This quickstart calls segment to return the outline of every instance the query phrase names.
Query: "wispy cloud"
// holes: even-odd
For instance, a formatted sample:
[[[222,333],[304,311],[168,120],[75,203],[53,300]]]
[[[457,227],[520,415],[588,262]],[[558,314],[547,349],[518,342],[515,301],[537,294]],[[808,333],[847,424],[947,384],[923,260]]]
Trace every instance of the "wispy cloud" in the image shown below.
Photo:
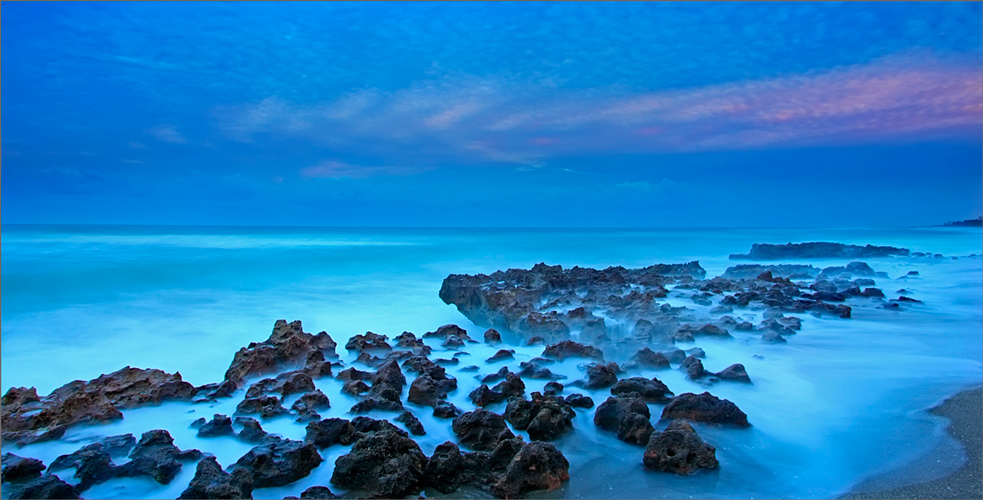
[[[614,88],[581,90],[562,89],[510,79],[460,75],[444,76],[395,91],[359,90],[329,102],[299,105],[273,96],[257,103],[219,110],[220,126],[232,138],[246,142],[260,132],[303,137],[325,144],[346,145],[354,152],[367,141],[394,149],[467,160],[539,165],[553,157],[582,153],[661,152],[696,151],[881,142],[901,138],[978,137],[983,111],[983,72],[977,64],[945,62],[924,56],[897,56],[865,64],[773,78],[651,92],[628,92]],[[308,176],[357,176],[359,167],[321,166],[309,171]]]
[[[188,142],[186,138],[178,131],[176,125],[167,124],[163,124],[145,131],[150,135],[163,142],[179,144],[183,144]],[[137,146],[131,146],[132,147],[139,147]]]
[[[348,178],[352,179],[382,176],[389,176],[410,175],[424,171],[429,169],[418,167],[389,167],[352,165],[338,160],[325,160],[316,165],[304,168],[299,171],[300,176],[307,179],[326,178],[335,179]]]

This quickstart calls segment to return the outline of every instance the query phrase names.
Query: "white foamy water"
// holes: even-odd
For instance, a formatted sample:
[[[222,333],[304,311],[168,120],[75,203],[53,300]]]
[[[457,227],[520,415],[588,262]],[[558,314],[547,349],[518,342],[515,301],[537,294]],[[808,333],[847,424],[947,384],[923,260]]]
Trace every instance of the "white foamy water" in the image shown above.
[[[394,337],[405,330],[420,334],[454,322],[480,340],[482,331],[436,296],[446,274],[487,272],[539,263],[601,267],[616,265],[631,267],[699,260],[710,278],[741,262],[727,261],[728,254],[746,252],[753,243],[818,241],[899,246],[946,255],[944,259],[868,259],[870,266],[891,276],[875,280],[891,299],[901,287],[925,303],[899,312],[882,309],[871,299],[850,299],[854,318],[847,320],[802,316],[802,330],[784,345],[761,345],[758,335],[734,332],[734,341],[697,340],[706,353],[705,368],[715,372],[733,363],[744,363],[754,385],[721,382],[708,386],[688,380],[678,369],[624,374],[659,378],[675,393],[707,391],[732,401],[748,414],[750,430],[694,424],[701,436],[716,447],[720,469],[683,478],[642,469],[641,450],[593,427],[593,410],[576,409],[575,432],[555,442],[571,462],[571,480],[561,489],[534,497],[640,498],[693,496],[723,498],[835,496],[863,480],[914,460],[947,439],[942,420],[921,411],[963,388],[980,384],[983,377],[983,274],[981,241],[979,229],[944,228],[885,230],[369,230],[111,227],[30,227],[6,225],[2,237],[2,387],[35,386],[42,395],[74,379],[87,380],[127,365],[178,372],[195,385],[221,380],[238,347],[267,338],[276,319],[303,320],[305,332],[329,331],[347,363],[354,359],[342,347],[349,336],[371,330]],[[103,436],[167,428],[180,448],[197,448],[215,455],[222,466],[231,465],[251,447],[230,437],[199,439],[189,425],[195,418],[233,412],[243,394],[211,405],[172,404],[126,411],[121,422],[71,430],[64,440],[2,450],[49,461]],[[464,410],[472,409],[466,395],[480,382],[459,368],[475,364],[483,375],[540,355],[542,347],[514,347],[517,359],[489,365],[484,362],[498,348],[472,344],[458,366],[447,367],[460,386],[448,399]],[[149,479],[117,479],[93,487],[82,494],[87,498],[175,498],[195,473],[190,463],[170,485],[162,486]],[[285,487],[256,490],[256,498],[280,498],[316,485],[328,485],[335,459],[348,449],[337,446],[321,451],[325,462],[306,478]],[[432,418],[431,409],[407,404],[428,431],[416,439],[425,453],[453,437],[448,420]],[[333,404],[322,417],[344,417],[356,399],[340,393],[341,384],[328,377],[316,382]],[[261,422],[266,430],[293,439],[303,439],[304,427],[287,416]],[[935,478],[960,466],[960,456],[922,471],[914,480]],[[570,359],[549,368],[574,380],[583,377],[582,360]],[[582,392],[602,403],[608,393],[569,387],[563,393]],[[707,308],[671,294],[667,302],[700,310]],[[788,261],[821,266],[846,264],[835,260]],[[759,322],[761,311],[737,309],[737,314]],[[437,359],[454,355],[428,339]],[[526,380],[527,392],[541,390],[546,381]],[[652,405],[653,422],[659,430],[662,405]],[[897,279],[912,270],[920,271],[917,278]],[[501,413],[504,403],[489,408]]]

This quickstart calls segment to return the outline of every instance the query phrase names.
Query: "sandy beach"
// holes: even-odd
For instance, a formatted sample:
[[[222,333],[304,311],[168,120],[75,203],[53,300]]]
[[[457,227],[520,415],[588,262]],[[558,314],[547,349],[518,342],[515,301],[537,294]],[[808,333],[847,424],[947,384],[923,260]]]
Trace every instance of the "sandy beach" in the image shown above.
[[[930,411],[930,413],[952,420],[947,432],[961,444],[965,451],[967,459],[964,465],[949,475],[935,480],[902,486],[897,488],[865,491],[865,483],[858,486],[853,492],[840,498],[861,499],[972,499],[983,498],[983,462],[980,457],[983,452],[983,387],[961,392]],[[912,472],[910,469],[919,465],[912,465],[889,473],[900,480]]]

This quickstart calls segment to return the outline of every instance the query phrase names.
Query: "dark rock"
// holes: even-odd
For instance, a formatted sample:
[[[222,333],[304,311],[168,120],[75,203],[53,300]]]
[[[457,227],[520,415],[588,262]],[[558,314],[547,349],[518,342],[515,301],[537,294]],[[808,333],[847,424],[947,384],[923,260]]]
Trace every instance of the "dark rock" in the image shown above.
[[[750,265],[740,265],[728,268],[721,277],[732,280],[754,279],[765,272],[770,272],[772,276],[790,279],[813,279],[820,273],[820,269],[810,265],[781,264],[779,265],[763,265],[754,264]]]
[[[303,491],[300,496],[300,500],[327,500],[340,498],[332,492],[329,488],[322,486],[313,486]]]
[[[720,372],[719,372],[714,375],[723,380],[731,380],[739,382],[752,383],[743,365],[741,364],[734,364],[729,366]]]
[[[678,364],[683,362],[687,357],[686,353],[682,350],[677,348],[670,351],[663,352],[661,353],[670,363],[674,363]]]
[[[731,424],[741,427],[746,427],[750,426],[747,420],[747,416],[736,405],[725,399],[719,399],[706,392],[699,395],[691,393],[685,393],[676,397],[663,409],[662,419],[684,419],[702,422],[722,424]]]
[[[433,406],[440,400],[445,399],[450,391],[456,390],[457,386],[456,379],[445,377],[441,379],[436,379],[428,373],[424,373],[416,378],[410,387],[407,400],[412,403],[429,406]],[[440,376],[444,373],[440,371]]]
[[[500,392],[491,390],[486,384],[482,384],[469,394],[469,398],[475,406],[482,407],[504,400],[506,396]]]
[[[479,371],[479,367],[475,365],[470,365],[459,369],[460,372],[475,372]]]
[[[683,421],[675,420],[664,431],[653,433],[646,447],[643,457],[643,462],[646,468],[683,475],[693,474],[702,468],[712,469],[718,467],[718,462],[715,456],[715,448],[703,441],[689,424]]]
[[[197,436],[203,438],[220,436],[233,434],[232,421],[228,416],[220,414],[214,414],[213,419],[210,421],[204,424],[198,429]]]
[[[498,352],[486,360],[486,363],[492,363],[500,361],[514,359],[514,350],[503,350],[498,350]]]
[[[74,487],[60,479],[55,475],[47,474],[31,481],[21,487],[14,488],[8,487],[13,490],[9,498],[14,499],[78,499],[79,497],[75,491]]]
[[[594,407],[594,403],[591,397],[583,395],[579,393],[574,393],[566,396],[565,400],[571,407],[580,408],[585,408],[589,409]]]
[[[897,299],[892,299],[891,302],[908,303],[920,303],[918,304],[924,303],[921,301],[910,297],[904,296],[899,296],[899,298]]]
[[[787,340],[784,338],[777,332],[773,330],[765,330],[762,334],[761,339],[763,343],[787,343]]]
[[[46,468],[42,461],[32,458],[26,458],[8,453],[4,453],[0,458],[0,463],[2,463],[2,471],[0,471],[0,482],[17,482],[37,479]]]
[[[706,356],[705,352],[702,348],[698,347],[694,347],[683,351],[689,356],[693,356],[699,358],[705,358]]]
[[[563,341],[546,347],[543,353],[543,357],[557,359],[561,361],[571,357],[579,357],[595,359],[603,359],[603,354],[600,349],[592,346],[582,344],[568,340]]]
[[[480,478],[490,475],[491,471],[482,466],[482,462],[487,461],[486,457],[474,454],[463,455],[457,445],[449,441],[437,446],[433,454],[429,459],[424,472],[424,484],[437,489],[441,492],[447,494],[455,492],[462,484],[478,482]]]
[[[486,383],[490,383],[505,379],[506,375],[511,372],[510,371],[507,366],[503,366],[495,373],[486,376],[481,378],[481,382]]]
[[[423,335],[424,338],[437,338],[445,340],[451,337],[456,337],[462,340],[471,340],[467,333],[467,331],[454,324],[440,326],[435,332],[428,332]]]
[[[631,444],[643,445],[647,443],[650,436],[654,429],[649,420],[651,416],[649,409],[644,400],[638,394],[632,395],[611,396],[595,410],[594,423],[600,428],[616,432],[618,438]]]
[[[257,443],[263,440],[268,435],[262,428],[258,421],[249,417],[236,417],[235,422],[236,423],[243,426],[243,429],[238,433],[237,438],[248,443]]]
[[[546,342],[544,338],[540,336],[533,336],[527,341],[526,346],[546,345]]]
[[[434,416],[440,418],[450,418],[448,419],[456,418],[464,412],[451,403],[447,401],[442,400],[435,403],[433,414]]]
[[[235,469],[231,474],[224,471],[217,461],[215,457],[208,456],[198,462],[195,476],[178,498],[183,499],[236,499],[251,498],[253,488],[252,473],[246,469],[240,468]]]
[[[898,256],[908,256],[910,252],[908,249],[885,246],[875,246],[869,245],[863,246],[824,242],[803,243],[779,245],[771,244],[753,244],[749,254],[731,254],[729,259],[770,260],[804,258],[864,258]]]
[[[488,329],[484,334],[484,339],[485,343],[492,344],[498,344],[502,342],[502,339],[500,334],[497,330],[493,329]]]
[[[862,295],[866,297],[873,298],[884,298],[885,296],[882,290],[877,288],[869,287],[863,290]]]
[[[197,450],[182,451],[173,445],[173,439],[166,430],[153,430],[143,433],[130,455],[131,461],[115,468],[114,475],[129,477],[144,475],[151,477],[161,484],[167,484],[175,477],[182,467],[182,462],[201,458],[201,452]]]
[[[338,458],[336,462],[331,482],[348,490],[365,490],[370,497],[391,498],[401,498],[420,491],[428,459],[413,440],[391,432],[382,431],[358,440],[353,446],[351,452]]]
[[[396,418],[395,421],[404,423],[409,431],[413,434],[419,436],[426,435],[426,432],[421,422],[409,411],[405,411]]]
[[[199,417],[199,418],[195,420],[191,423],[189,427],[192,428],[199,428],[207,422],[205,418],[203,417]]]
[[[372,381],[375,375],[371,372],[362,371],[354,368],[348,368],[340,372],[336,378],[337,381],[345,382],[353,380]]]
[[[94,485],[103,482],[116,476],[118,471],[109,454],[103,450],[101,443],[92,443],[70,454],[57,457],[50,465],[49,470],[54,471],[70,468],[76,469],[73,476],[79,480],[76,486],[76,492],[82,492]]]
[[[553,373],[552,371],[547,368],[537,365],[531,362],[520,362],[520,370],[517,374],[521,377],[533,379],[548,380],[561,380],[567,378],[566,376]]]
[[[355,396],[361,395],[366,393],[370,391],[371,387],[362,380],[356,380],[352,379],[354,380],[349,380],[343,384],[341,391],[344,393]]]
[[[410,436],[406,431],[394,425],[387,420],[375,419],[363,416],[360,416],[353,419],[351,423],[357,432],[363,435],[372,433],[387,432],[391,432],[404,437]],[[365,436],[355,436],[359,439]]]
[[[237,351],[224,379],[234,391],[247,377],[278,372],[287,367],[298,367],[304,364],[304,370],[312,375],[323,375],[325,370],[330,374],[330,364],[325,369],[324,356],[336,357],[336,344],[326,332],[321,332],[316,335],[303,332],[300,320],[288,323],[284,320],[277,320],[270,338],[262,343],[253,343]]]
[[[525,391],[525,385],[519,376],[511,372],[506,375],[505,380],[493,387],[493,391],[502,393],[505,398],[512,397],[520,397],[524,395]]]
[[[292,411],[297,412],[302,419],[319,419],[318,410],[325,410],[330,408],[330,403],[329,399],[324,393],[317,389],[312,392],[308,392],[296,400],[291,407]]]
[[[435,360],[435,363],[441,366],[455,366],[460,364],[460,359],[453,357],[449,359],[440,358]]]
[[[584,388],[592,390],[610,387],[618,381],[617,374],[620,370],[617,364],[612,362],[607,364],[596,363],[591,365],[588,369],[586,382],[584,384]]]
[[[636,393],[642,397],[646,402],[659,403],[664,403],[668,401],[672,393],[665,384],[656,378],[648,379],[641,377],[633,377],[627,379],[619,380],[611,389],[611,394],[616,396],[625,395]]]
[[[366,413],[377,410],[388,411],[402,411],[403,407],[400,401],[396,400],[373,397],[369,397],[357,403],[350,408],[350,413],[355,414],[359,414]]]
[[[369,351],[392,351],[392,346],[387,341],[389,337],[372,332],[366,332],[366,334],[353,336],[346,344],[346,350],[356,352],[360,354]]]
[[[268,418],[288,412],[281,405],[280,399],[274,396],[263,396],[256,398],[247,398],[237,405],[236,414],[252,414],[259,413],[261,417]]]
[[[478,409],[464,414],[454,419],[452,423],[452,429],[459,438],[460,443],[474,450],[493,450],[501,440],[514,438],[514,434],[509,430],[505,420],[502,416],[482,409]]]
[[[491,492],[502,498],[515,498],[527,492],[537,490],[553,490],[559,488],[563,482],[569,479],[569,463],[559,450],[550,443],[534,442],[525,445],[510,461],[502,479],[492,484],[490,488]]]
[[[276,438],[272,438],[265,441],[252,449],[235,463],[236,469],[242,468],[251,471],[254,487],[259,488],[283,486],[305,477],[316,467],[321,464],[322,460],[313,443]]]
[[[563,392],[564,386],[558,382],[554,381],[550,381],[545,384],[544,390],[544,394],[551,395],[556,395]]]
[[[318,421],[308,423],[306,427],[306,434],[305,441],[313,444],[319,448],[325,448],[336,444],[347,445],[353,442],[356,436],[356,429],[349,420],[338,418],[328,418]]]
[[[576,415],[571,406],[559,397],[542,396],[538,393],[534,393],[532,402],[521,399],[514,399],[509,402],[503,417],[519,430],[526,430],[529,434],[530,439],[537,441],[547,441],[559,438],[566,432],[573,429],[572,420]]]

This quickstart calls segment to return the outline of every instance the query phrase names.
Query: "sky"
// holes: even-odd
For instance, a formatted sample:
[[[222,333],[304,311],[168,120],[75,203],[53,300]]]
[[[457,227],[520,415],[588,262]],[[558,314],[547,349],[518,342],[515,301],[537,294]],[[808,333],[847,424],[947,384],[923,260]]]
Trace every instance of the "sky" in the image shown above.
[[[937,224],[980,216],[983,202],[983,4],[950,2],[570,3],[4,2],[0,13],[2,161],[0,219],[3,223],[471,227],[897,227]]]

